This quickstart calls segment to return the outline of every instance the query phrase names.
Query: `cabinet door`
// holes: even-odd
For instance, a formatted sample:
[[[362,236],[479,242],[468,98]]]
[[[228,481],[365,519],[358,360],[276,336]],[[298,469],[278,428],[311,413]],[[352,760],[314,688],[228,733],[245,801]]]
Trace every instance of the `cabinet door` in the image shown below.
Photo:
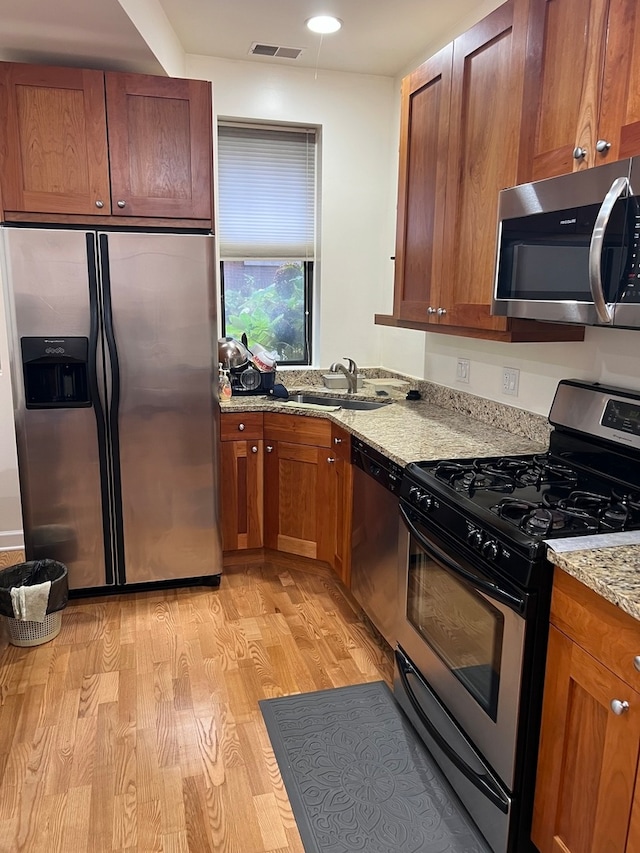
[[[597,164],[606,158],[612,161],[626,157],[640,154],[640,88],[638,84],[640,77],[640,7],[637,0],[609,0],[608,31],[597,138],[612,145],[609,149],[595,155]]]
[[[598,137],[597,130],[602,81],[602,71],[607,34],[607,17],[609,0],[533,0],[529,29],[529,41],[538,55],[539,73],[531,72],[537,83],[534,94],[537,106],[536,124],[529,180],[537,180],[589,167],[596,162],[595,144]],[[575,159],[573,153],[577,146],[587,152],[583,158]]]
[[[332,477],[330,471],[331,465],[327,448],[287,442],[266,440],[265,465],[265,545],[270,548],[332,563],[334,551],[333,525],[327,524],[327,516],[334,503],[331,498]]]
[[[552,625],[550,631],[532,838],[541,853],[598,853],[625,850],[640,744],[640,695]],[[619,716],[613,713],[610,702],[615,699],[629,702],[629,710]]]
[[[443,266],[441,301],[447,312],[439,317],[440,325],[504,331],[508,326],[505,318],[489,316],[494,279],[498,194],[500,189],[516,183],[518,162],[524,74],[527,1],[506,3],[454,42],[445,228],[445,262]]]
[[[0,62],[0,120],[4,126],[5,145],[0,147],[0,172],[2,188],[2,203],[5,211],[62,214],[100,215],[110,213],[109,181],[104,84],[104,74],[98,71]]]
[[[212,202],[212,169],[211,86],[206,82],[122,73],[106,73],[106,90],[112,201],[113,215],[161,217],[211,220]]]
[[[264,527],[263,514],[264,499],[263,476],[263,450],[264,442],[260,440],[222,441],[220,447],[221,471],[221,506],[223,551],[259,548],[263,546],[263,531]]]
[[[394,315],[402,319],[436,323],[438,315],[428,310],[437,308],[442,265],[442,238],[443,234],[452,56],[453,45],[449,45],[403,80],[401,102],[401,126],[394,293]]]

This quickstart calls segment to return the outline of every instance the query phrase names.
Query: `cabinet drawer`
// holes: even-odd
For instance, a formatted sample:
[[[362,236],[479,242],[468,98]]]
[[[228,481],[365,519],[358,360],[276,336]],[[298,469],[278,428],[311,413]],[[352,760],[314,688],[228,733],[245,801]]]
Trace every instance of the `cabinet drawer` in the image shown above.
[[[634,667],[634,659],[640,655],[640,623],[562,570],[555,568],[554,583],[551,610],[551,622],[559,629],[634,689],[640,691],[640,672]]]
[[[220,420],[220,434],[221,440],[226,441],[242,439],[249,440],[260,440],[263,436],[263,412],[245,412],[243,413],[222,413]]]
[[[264,429],[265,439],[271,441],[284,441],[288,443],[303,444],[328,448],[332,446],[331,427],[331,422],[323,418],[314,418],[306,416],[281,414],[264,414]]]

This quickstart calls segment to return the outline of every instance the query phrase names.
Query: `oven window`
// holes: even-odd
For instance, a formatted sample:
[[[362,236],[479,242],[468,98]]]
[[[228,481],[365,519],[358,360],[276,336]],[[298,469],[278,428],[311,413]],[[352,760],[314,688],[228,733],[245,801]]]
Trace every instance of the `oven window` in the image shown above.
[[[407,616],[412,625],[493,720],[497,720],[497,712],[504,627],[503,614],[472,588],[430,557],[412,538],[409,567]]]

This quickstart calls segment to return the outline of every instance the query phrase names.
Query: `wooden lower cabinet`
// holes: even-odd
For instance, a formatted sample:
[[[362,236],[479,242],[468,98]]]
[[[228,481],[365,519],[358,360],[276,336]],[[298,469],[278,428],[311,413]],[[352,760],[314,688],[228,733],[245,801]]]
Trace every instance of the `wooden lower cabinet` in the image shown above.
[[[549,642],[532,837],[540,853],[637,853],[640,849],[640,786],[637,775],[640,750],[640,675],[634,665],[634,657],[640,653],[640,624],[560,570],[556,570]]]
[[[223,551],[228,551],[261,548],[264,544],[264,462],[263,421],[262,413],[245,413],[241,414],[225,414],[221,418],[220,469],[221,514]]]
[[[335,488],[333,467],[336,461],[332,455],[331,425],[329,421],[298,416],[274,414],[265,416],[265,520],[266,524],[265,545],[270,548],[332,563],[335,549]]]
[[[220,451],[222,536],[224,552],[264,547],[327,562],[348,587],[350,577],[352,480],[350,454],[350,434],[328,420],[295,415],[260,413],[222,413],[221,418],[221,434]]]

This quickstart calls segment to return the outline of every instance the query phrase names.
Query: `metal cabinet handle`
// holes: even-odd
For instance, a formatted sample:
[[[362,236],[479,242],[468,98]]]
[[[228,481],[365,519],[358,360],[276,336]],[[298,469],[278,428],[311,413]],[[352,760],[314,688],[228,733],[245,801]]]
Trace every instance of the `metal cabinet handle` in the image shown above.
[[[269,446],[269,444],[266,448],[266,452],[269,453],[271,453],[273,450],[274,449],[273,446]]]
[[[438,316],[442,316],[446,315],[447,312],[445,308],[444,308],[441,307],[437,309],[437,314]]]
[[[620,177],[614,180],[602,203],[596,219],[592,234],[589,251],[589,285],[596,312],[600,321],[604,324],[612,325],[613,319],[612,305],[606,303],[604,295],[601,271],[601,259],[605,233],[612,211],[617,200],[627,191],[631,192],[630,184],[627,177]]]
[[[610,707],[614,714],[621,716],[629,710],[629,705],[628,701],[622,701],[617,699],[613,699],[610,703]]]
[[[638,655],[634,657],[633,664],[636,670],[640,672],[640,655]]]
[[[244,431],[245,429],[246,428],[244,423],[239,423],[238,426],[238,430],[240,431]]]
[[[429,306],[427,310],[427,312],[430,316],[431,315],[436,313],[436,309],[434,307],[430,306]]]
[[[587,154],[587,149],[582,147],[578,146],[573,149],[573,159],[580,160],[585,158]]]
[[[117,206],[122,209],[123,208],[126,206],[126,202],[123,200],[118,200],[117,202]]]
[[[96,207],[100,209],[104,207],[104,202],[101,200],[96,200],[95,205]]]
[[[337,445],[341,445],[343,440],[341,438],[335,437],[334,438],[334,444]]]
[[[251,448],[251,452],[255,454],[256,453],[258,452],[258,447],[256,446],[252,446]]]
[[[331,464],[336,462],[334,461],[336,461],[334,457],[327,457],[327,463]]]
[[[599,153],[603,153],[611,148],[611,142],[603,139],[599,139],[596,143],[596,149]]]

